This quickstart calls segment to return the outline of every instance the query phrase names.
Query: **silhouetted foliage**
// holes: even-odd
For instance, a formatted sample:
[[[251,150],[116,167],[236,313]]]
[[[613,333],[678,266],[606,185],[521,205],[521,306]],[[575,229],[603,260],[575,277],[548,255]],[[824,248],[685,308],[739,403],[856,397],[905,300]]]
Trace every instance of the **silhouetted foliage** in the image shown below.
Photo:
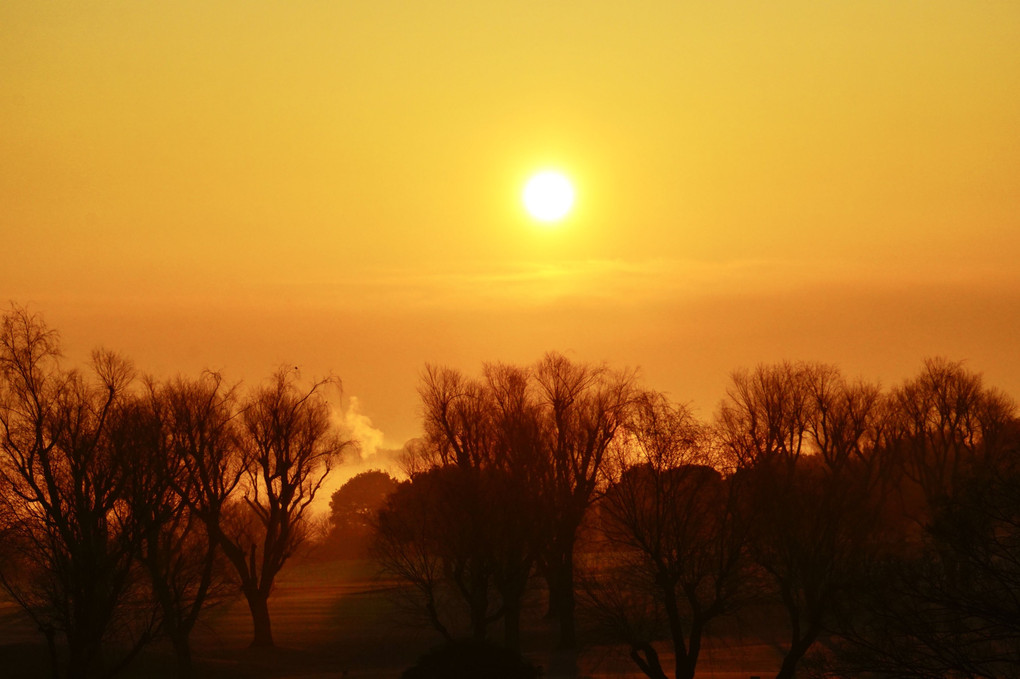
[[[488,643],[476,641],[458,641],[445,644],[423,656],[416,664],[401,675],[403,679],[476,679],[482,677],[489,679],[536,679],[542,675],[541,671],[521,656],[519,652]]]
[[[446,493],[432,487],[441,485],[437,471],[415,474],[410,481],[403,482],[388,498],[378,514],[378,528],[372,550],[385,571],[409,583],[418,597],[428,624],[448,640],[454,639],[441,617],[446,593],[446,562],[445,527],[439,520]],[[459,530],[457,518],[452,530]]]
[[[332,494],[330,501],[329,529],[326,538],[326,548],[331,554],[347,557],[356,557],[364,555],[376,525],[376,516],[386,499],[398,487],[398,481],[385,472],[377,470],[371,470],[357,474],[351,478]]]
[[[457,638],[465,620],[470,636],[484,640],[489,625],[504,617],[508,606],[519,605],[519,601],[512,600],[502,580],[522,555],[517,549],[519,536],[530,534],[526,516],[514,511],[519,498],[514,496],[512,483],[503,471],[495,468],[473,469],[450,465],[415,474],[392,494],[379,514],[379,529],[374,551],[385,569],[412,585],[428,624],[449,640]],[[508,646],[518,642],[517,629],[504,625]],[[530,566],[525,564],[523,576],[526,580]]]

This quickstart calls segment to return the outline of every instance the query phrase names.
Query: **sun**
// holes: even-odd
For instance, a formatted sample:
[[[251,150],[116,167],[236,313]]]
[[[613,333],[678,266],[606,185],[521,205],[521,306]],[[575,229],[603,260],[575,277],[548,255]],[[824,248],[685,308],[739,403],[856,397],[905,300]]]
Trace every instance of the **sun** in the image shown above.
[[[527,212],[538,221],[549,223],[560,221],[568,214],[573,206],[575,196],[573,186],[567,177],[558,171],[546,170],[533,175],[527,182],[523,190],[522,199]]]

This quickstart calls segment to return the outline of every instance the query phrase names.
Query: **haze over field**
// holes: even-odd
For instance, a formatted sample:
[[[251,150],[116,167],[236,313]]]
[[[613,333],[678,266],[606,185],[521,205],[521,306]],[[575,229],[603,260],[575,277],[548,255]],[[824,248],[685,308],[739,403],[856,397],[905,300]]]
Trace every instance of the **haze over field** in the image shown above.
[[[340,375],[376,445],[395,448],[420,431],[416,384],[426,361],[474,372],[483,359],[529,364],[553,348],[585,361],[641,367],[645,383],[712,414],[734,368],[790,358],[837,362],[847,372],[893,384],[915,373],[923,355],[962,359],[1008,393],[1019,393],[1020,257],[1020,4],[1009,2],[697,3],[647,2],[638,9],[612,2],[268,3],[41,3],[12,0],[0,5],[0,226],[4,245],[0,298],[27,303],[63,334],[63,345],[75,363],[99,344],[125,352],[141,369],[162,375],[219,368],[230,378],[257,382],[282,363],[299,365],[304,375]],[[575,210],[555,228],[541,228],[522,209],[519,193],[531,172],[556,166],[575,183]]]

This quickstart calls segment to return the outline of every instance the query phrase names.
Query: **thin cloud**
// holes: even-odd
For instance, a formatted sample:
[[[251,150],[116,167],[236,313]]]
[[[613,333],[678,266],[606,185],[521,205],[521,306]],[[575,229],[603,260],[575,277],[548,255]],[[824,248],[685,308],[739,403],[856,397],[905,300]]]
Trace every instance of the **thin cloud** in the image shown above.
[[[551,307],[567,302],[581,305],[606,304],[640,306],[667,301],[692,301],[706,298],[782,294],[823,285],[902,289],[906,287],[939,285],[1020,288],[1020,274],[1004,270],[997,271],[974,267],[960,267],[935,274],[928,271],[909,272],[869,264],[763,260],[719,262],[660,259],[637,261],[603,259],[546,263],[521,263],[488,267],[466,265],[461,268],[412,273],[396,270],[372,270],[330,285],[320,302],[368,308],[389,307],[420,310],[513,308],[520,309]]]

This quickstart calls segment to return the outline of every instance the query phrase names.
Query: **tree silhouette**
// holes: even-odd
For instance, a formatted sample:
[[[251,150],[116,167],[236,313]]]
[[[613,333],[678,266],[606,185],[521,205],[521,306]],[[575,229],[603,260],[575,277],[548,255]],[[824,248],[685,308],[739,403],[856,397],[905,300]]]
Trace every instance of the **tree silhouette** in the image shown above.
[[[25,310],[14,306],[3,318],[0,347],[0,532],[11,549],[0,555],[0,583],[34,620],[46,637],[57,675],[56,635],[63,634],[69,649],[68,677],[117,672],[159,631],[168,633],[177,655],[179,676],[191,675],[189,636],[204,606],[225,592],[219,552],[232,564],[253,615],[255,645],[273,644],[267,602],[276,575],[307,534],[307,511],[328,472],[351,442],[339,437],[323,392],[327,380],[302,390],[292,373],[282,370],[241,404],[217,374],[207,373],[197,380],[147,381],[143,393],[128,391],[134,375],[129,363],[106,351],[93,352],[93,377],[60,368],[57,334]],[[125,655],[112,661],[101,649],[112,637],[127,643]]]
[[[999,462],[995,458],[1003,453],[1003,439],[1013,419],[1013,404],[1005,395],[984,387],[980,375],[966,371],[961,363],[939,358],[925,360],[921,373],[895,391],[892,397],[895,404],[894,417],[890,428],[891,446],[897,453],[903,473],[921,490],[926,505],[931,508],[952,495],[959,479],[969,475],[975,467],[990,468]]]
[[[842,603],[862,581],[881,515],[884,458],[879,445],[883,423],[878,387],[847,382],[834,367],[815,364],[783,363],[733,375],[733,386],[721,408],[718,429],[723,447],[738,468],[733,478],[745,518],[752,527],[750,547],[753,558],[769,576],[787,616],[789,639],[777,679],[792,678],[800,661],[834,618]]]
[[[329,405],[322,392],[331,382],[320,381],[305,389],[299,387],[291,370],[280,369],[266,385],[255,390],[242,405],[238,435],[242,461],[240,489],[243,495],[240,500],[221,505],[216,536],[226,556],[237,571],[242,591],[251,611],[254,628],[253,646],[273,646],[273,639],[268,604],[275,577],[308,535],[307,510],[329,472],[352,442],[341,437],[332,423]]]
[[[476,503],[458,514],[462,526],[449,526],[453,534],[485,517],[486,526],[471,528],[473,551],[469,557],[453,550],[472,565],[453,568],[470,608],[474,636],[484,636],[490,587],[496,588],[502,604],[495,614],[504,616],[506,644],[518,645],[521,602],[534,565],[538,564],[549,586],[550,610],[560,621],[562,647],[576,645],[573,556],[578,530],[602,480],[600,470],[630,405],[633,377],[600,367],[574,363],[559,354],[549,353],[532,369],[502,364],[485,364],[483,379],[470,379],[452,369],[427,366],[419,390],[423,406],[425,438],[415,452],[412,467],[420,471],[448,467],[463,470],[459,477],[475,489],[461,491],[461,501],[468,502],[481,488],[490,502],[485,508]],[[418,583],[428,606],[434,605],[433,568],[431,558],[421,548],[439,543],[423,538],[430,531],[416,518],[410,521],[424,533],[414,553],[422,557],[414,569],[403,563],[394,563],[394,572],[404,571]],[[395,557],[393,537],[384,535],[382,552]],[[472,572],[473,581],[465,586],[461,576]],[[380,527],[394,526],[401,522],[390,519]],[[484,511],[495,504],[497,511]]]
[[[504,621],[504,642],[509,648],[516,649],[520,647],[520,627],[523,602],[530,578],[550,527],[545,503],[539,493],[547,468],[541,438],[541,413],[531,385],[531,372],[525,368],[504,364],[485,364],[484,369],[485,384],[490,395],[495,438],[494,455],[490,469],[485,478],[485,491],[497,514],[491,527],[493,563],[493,583],[500,596]]]
[[[378,513],[372,552],[384,571],[410,584],[414,591],[412,609],[417,611],[419,602],[427,624],[437,631],[445,640],[450,641],[454,638],[443,619],[443,603],[446,568],[442,530],[437,520],[432,488],[434,472],[419,472],[412,477],[413,481],[402,482],[388,497]]]
[[[467,608],[472,637],[482,639],[490,622],[503,617],[505,643],[512,648],[518,645],[522,601],[543,534],[542,507],[538,494],[537,476],[543,464],[538,441],[538,422],[526,370],[512,366],[487,365],[484,380],[471,380],[451,369],[427,366],[419,391],[423,400],[426,437],[416,451],[414,464],[419,470],[380,515],[380,540],[377,550],[387,568],[415,585],[431,624],[450,639],[449,625],[440,622],[438,602],[442,591],[454,592]]]
[[[94,351],[92,362],[94,378],[60,368],[58,336],[37,317],[15,306],[3,317],[0,335],[0,478],[6,538],[16,544],[16,554],[0,563],[0,583],[47,636],[55,677],[58,673],[54,641],[58,633],[66,638],[69,656],[66,672],[67,677],[86,677],[100,670],[112,675],[151,638],[155,622],[154,610],[146,606],[135,577],[139,530],[122,503],[126,481],[125,466],[111,442],[111,431],[133,375],[129,363],[108,352]],[[130,635],[126,656],[111,664],[102,654],[104,642],[117,633]],[[130,600],[141,604],[134,607],[124,606]]]
[[[379,516],[379,528],[375,551],[385,570],[401,578],[413,586],[418,594],[429,624],[447,640],[452,641],[461,636],[462,619],[466,619],[466,626],[471,639],[484,640],[490,624],[501,618],[502,611],[492,592],[493,563],[491,530],[496,511],[488,502],[482,478],[488,472],[447,464],[414,475],[389,497]]]
[[[395,479],[385,472],[378,470],[370,470],[358,474],[351,478],[332,494],[330,501],[329,528],[326,537],[326,547],[331,553],[346,556],[363,556],[376,524],[376,516],[386,499],[399,485]]]
[[[549,353],[535,367],[535,387],[540,410],[542,442],[546,463],[541,489],[544,506],[551,519],[550,531],[541,556],[541,568],[549,587],[550,611],[560,622],[560,646],[566,648],[576,647],[574,555],[578,532],[602,479],[600,472],[620,428],[626,419],[633,396],[633,375],[613,372],[606,367],[574,363],[560,354]]]
[[[919,375],[894,391],[889,445],[899,464],[905,521],[896,522],[898,546],[873,568],[854,615],[843,622],[831,671],[853,674],[874,673],[892,677],[962,676],[969,677],[1020,677],[1020,596],[1020,424],[1011,400],[982,384],[981,376],[945,359],[927,359]]]
[[[113,439],[124,451],[128,479],[126,501],[141,534],[140,557],[149,575],[153,595],[160,608],[162,628],[170,639],[178,661],[177,676],[185,678],[193,675],[190,636],[204,608],[226,596],[228,585],[214,531],[203,519],[202,491],[192,474],[198,461],[226,455],[232,444],[232,420],[237,412],[233,390],[224,388],[218,375],[207,373],[197,380],[176,379],[162,384],[149,380],[146,395],[130,404]]]
[[[620,448],[611,468],[611,483],[598,505],[602,528],[609,543],[609,555],[587,588],[587,596],[610,635],[628,644],[633,660],[646,675],[654,679],[666,679],[666,672],[652,642],[663,635],[670,641],[675,660],[674,676],[678,679],[694,678],[707,623],[740,605],[747,596],[748,573],[744,563],[745,527],[737,521],[733,485],[716,470],[707,430],[684,407],[671,404],[661,394],[645,393],[637,401],[633,416],[626,425],[628,445]]]
[[[356,475],[346,482],[330,496],[330,521],[333,527],[338,530],[362,531],[372,527],[375,512],[399,483],[385,472],[378,470],[370,470]]]
[[[835,367],[813,363],[780,363],[737,372],[711,427],[660,394],[637,390],[632,376],[551,353],[532,366],[486,363],[479,378],[429,365],[420,382],[424,436],[408,447],[410,479],[399,484],[381,471],[359,474],[334,493],[331,504],[334,540],[374,531],[373,550],[386,570],[407,582],[421,614],[451,644],[414,670],[444,672],[464,661],[499,672],[518,654],[495,652],[483,643],[495,623],[503,621],[503,646],[518,650],[526,591],[537,575],[545,577],[562,647],[576,643],[575,589],[647,677],[666,679],[669,655],[677,678],[693,677],[710,624],[751,600],[785,619],[779,679],[790,679],[808,668],[824,676],[1020,677],[1020,426],[1014,402],[955,361],[928,359],[917,376],[890,392],[844,377]],[[57,334],[27,310],[12,305],[0,326],[0,584],[45,636],[54,677],[112,677],[155,636],[166,633],[178,658],[178,676],[192,676],[190,637],[203,610],[238,585],[252,613],[255,646],[273,644],[268,602],[276,577],[309,533],[309,506],[350,442],[341,437],[325,393],[332,379],[303,386],[288,369],[244,395],[213,372],[189,379],[135,381],[130,364],[110,352],[94,351],[89,371],[62,368]],[[596,558],[579,577],[573,569],[581,528]]]

